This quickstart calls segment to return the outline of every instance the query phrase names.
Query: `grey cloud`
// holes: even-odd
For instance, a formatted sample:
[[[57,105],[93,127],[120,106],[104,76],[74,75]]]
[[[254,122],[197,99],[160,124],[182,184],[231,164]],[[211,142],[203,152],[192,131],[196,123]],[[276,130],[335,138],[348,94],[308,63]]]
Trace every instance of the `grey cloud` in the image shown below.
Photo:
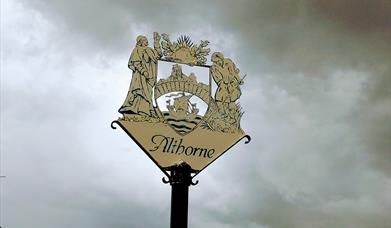
[[[67,30],[73,36],[87,37],[87,43],[93,41],[95,45],[91,46],[95,51],[111,49],[129,49],[129,45],[132,41],[130,35],[130,24],[139,24],[155,31],[174,33],[185,30],[189,31],[203,27],[213,26],[217,33],[223,31],[234,34],[237,42],[242,42],[236,51],[243,50],[244,54],[239,63],[245,64],[248,71],[277,72],[287,74],[303,72],[309,76],[322,76],[336,69],[354,69],[366,70],[370,67],[388,63],[391,58],[389,52],[390,46],[388,41],[390,37],[389,12],[390,4],[386,1],[242,1],[203,1],[195,3],[187,1],[179,3],[172,1],[114,1],[88,1],[68,3],[61,1],[54,1],[48,2],[36,0],[27,2],[46,15],[63,29]],[[360,24],[360,31],[354,28]],[[256,66],[263,67],[259,70]]]
[[[44,16],[50,18],[61,30],[65,30],[68,36],[66,40],[70,42],[65,45],[74,49],[84,49],[90,54],[105,52],[105,53],[116,54],[123,49],[128,53],[129,46],[134,40],[135,34],[131,33],[140,27],[151,27],[151,30],[173,32],[185,28],[191,21],[192,27],[199,27],[200,16],[191,12],[202,12],[202,4],[178,3],[174,1],[122,1],[85,1],[81,2],[77,1],[70,2],[58,1],[49,1],[51,2],[37,0],[25,2],[27,4],[41,12]],[[184,6],[188,10],[183,10]],[[156,23],[160,23],[158,27]],[[137,27],[130,27],[134,25]]]
[[[385,193],[390,174],[390,45],[389,2],[385,1],[203,1],[47,1],[22,1],[21,12],[30,12],[32,26],[18,27],[6,52],[9,60],[21,64],[21,55],[32,61],[25,61],[25,71],[10,63],[8,67],[2,114],[2,128],[7,133],[2,138],[7,175],[6,190],[10,192],[7,197],[2,219],[10,224],[24,225],[20,218],[20,209],[27,214],[33,212],[30,223],[51,227],[59,221],[66,225],[73,220],[81,227],[138,227],[148,221],[148,227],[161,227],[168,222],[168,187],[157,182],[161,177],[141,152],[133,147],[129,150],[129,139],[119,132],[108,129],[108,121],[117,117],[115,112],[122,100],[130,80],[126,62],[136,34],[156,31],[177,34],[188,32],[200,37],[217,37],[228,44],[217,46],[237,63],[243,73],[248,73],[241,102],[246,112],[242,127],[254,138],[250,145],[239,145],[217,161],[200,175],[200,184],[190,189],[190,224],[194,227],[388,227],[390,206]],[[18,44],[20,31],[28,34],[29,40]],[[42,178],[27,176],[28,172],[38,170]],[[135,166],[136,173],[123,174],[130,171],[129,163]],[[15,83],[10,80],[17,75],[21,77]],[[66,186],[61,180],[72,183],[73,187]],[[45,215],[51,216],[53,220],[45,220]],[[38,204],[47,204],[36,210]],[[48,188],[48,183],[53,183],[54,187]],[[62,132],[54,134],[60,127]],[[32,189],[26,194],[25,188]]]
[[[371,1],[367,0],[355,1],[342,1],[332,0],[330,1],[320,0],[315,2],[315,6],[319,11],[323,15],[327,17],[331,20],[335,20],[339,23],[346,26],[347,28],[361,32],[377,32],[384,33],[389,35],[391,23],[390,21],[391,17],[390,11],[391,9],[391,5],[389,1],[383,0]]]

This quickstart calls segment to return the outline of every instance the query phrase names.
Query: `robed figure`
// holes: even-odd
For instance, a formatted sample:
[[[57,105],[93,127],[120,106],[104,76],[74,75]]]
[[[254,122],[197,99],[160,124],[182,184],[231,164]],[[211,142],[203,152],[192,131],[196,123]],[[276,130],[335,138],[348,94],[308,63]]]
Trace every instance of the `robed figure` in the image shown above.
[[[213,64],[211,67],[211,73],[214,80],[218,86],[215,95],[215,100],[220,112],[224,113],[228,113],[232,109],[236,109],[235,101],[238,100],[241,95],[240,85],[243,85],[243,80],[239,76],[239,70],[232,61],[232,60],[228,58],[224,58],[223,54],[219,52],[216,52],[212,54],[211,60]]]
[[[144,36],[138,36],[136,40],[136,45],[131,54],[129,59],[128,66],[133,71],[132,78],[127,96],[123,104],[119,110],[120,113],[125,114],[134,114],[153,117],[155,114],[152,100],[153,86],[155,86],[157,79],[157,62],[161,55],[159,41],[160,37],[156,32],[154,35],[155,42],[154,43],[155,49],[148,47],[148,39]]]

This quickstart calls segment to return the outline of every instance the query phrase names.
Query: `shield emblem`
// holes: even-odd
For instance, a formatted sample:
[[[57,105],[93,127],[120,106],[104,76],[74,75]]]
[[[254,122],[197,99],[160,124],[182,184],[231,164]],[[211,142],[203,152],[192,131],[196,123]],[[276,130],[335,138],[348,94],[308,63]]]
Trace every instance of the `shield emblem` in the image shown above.
[[[159,61],[157,73],[157,82],[154,88],[154,99],[158,115],[177,133],[181,135],[185,135],[191,132],[199,126],[207,112],[211,98],[211,78],[209,68],[209,66],[192,66],[185,64],[175,62],[163,61]]]

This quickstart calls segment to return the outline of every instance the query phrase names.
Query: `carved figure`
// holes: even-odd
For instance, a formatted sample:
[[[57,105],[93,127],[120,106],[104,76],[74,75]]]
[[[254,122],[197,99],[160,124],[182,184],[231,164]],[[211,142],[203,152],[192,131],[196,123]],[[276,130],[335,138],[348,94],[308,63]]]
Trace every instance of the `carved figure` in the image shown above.
[[[157,76],[157,61],[161,56],[161,52],[159,43],[160,37],[156,32],[154,35],[154,49],[148,47],[148,41],[146,37],[141,35],[136,38],[136,45],[131,54],[129,59],[128,66],[133,72],[131,81],[127,96],[123,104],[119,110],[120,113],[124,114],[135,114],[153,117],[155,114],[152,101],[152,87],[156,84]]]
[[[239,74],[239,69],[235,65],[232,60],[228,58],[224,58],[223,54],[219,52],[214,52],[211,57],[211,60],[213,64],[211,67],[211,73],[214,80],[218,86],[215,95],[215,101],[218,108],[221,113],[229,114],[230,109],[235,109],[236,107],[235,101],[238,100],[241,95],[240,85],[244,84],[243,83],[243,79],[240,79]]]

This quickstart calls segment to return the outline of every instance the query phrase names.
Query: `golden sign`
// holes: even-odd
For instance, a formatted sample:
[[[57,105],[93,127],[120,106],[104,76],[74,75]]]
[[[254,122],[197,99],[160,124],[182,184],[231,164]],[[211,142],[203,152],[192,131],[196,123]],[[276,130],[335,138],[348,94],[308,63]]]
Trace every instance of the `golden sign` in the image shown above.
[[[246,144],[250,141],[250,137],[244,133],[240,126],[240,122],[243,112],[238,101],[241,95],[240,87],[243,83],[245,76],[241,77],[240,72],[233,61],[219,52],[214,52],[210,58],[212,65],[205,65],[211,49],[207,48],[209,41],[201,41],[199,45],[194,44],[188,36],[181,36],[177,41],[171,42],[167,34],[158,35],[155,31],[153,48],[148,46],[148,39],[141,35],[137,37],[135,47],[130,56],[128,66],[132,71],[132,77],[129,89],[124,102],[119,111],[123,116],[111,124],[117,123],[163,171],[168,170],[174,165],[183,162],[187,163],[195,173],[198,173],[242,139],[247,138]],[[166,68],[167,72],[163,73],[160,69]],[[207,72],[201,76],[202,69]]]

